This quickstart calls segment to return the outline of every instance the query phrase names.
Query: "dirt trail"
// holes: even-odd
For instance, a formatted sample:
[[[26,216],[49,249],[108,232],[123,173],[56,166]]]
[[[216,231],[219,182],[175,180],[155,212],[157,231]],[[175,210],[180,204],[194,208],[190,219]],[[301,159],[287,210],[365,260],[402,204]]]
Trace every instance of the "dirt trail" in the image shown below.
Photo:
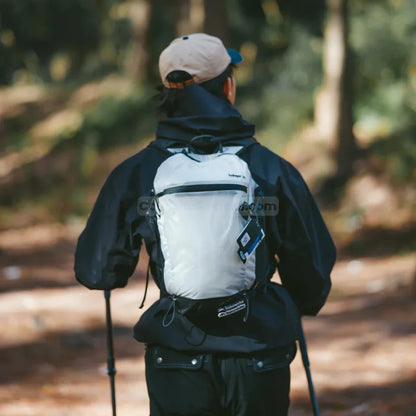
[[[105,373],[106,353],[103,292],[89,291],[75,283],[72,271],[73,250],[80,227],[40,226],[28,229],[0,231],[0,317],[1,321],[0,354],[2,365],[0,376],[0,416],[36,416],[102,416],[111,414],[108,378]],[[378,257],[348,258],[338,261],[333,274],[333,288],[329,301],[318,317],[304,319],[314,380],[323,416],[374,415],[416,416],[416,298],[411,289],[411,278],[416,266],[414,254]],[[112,304],[115,338],[117,406],[119,416],[148,415],[148,405],[144,378],[143,347],[132,339],[132,327],[141,313],[138,308],[143,292],[146,257],[142,256],[137,271],[126,288],[112,292]],[[298,354],[292,367],[291,416],[311,415],[304,371]],[[157,289],[151,284],[146,305],[150,305],[157,297]]]

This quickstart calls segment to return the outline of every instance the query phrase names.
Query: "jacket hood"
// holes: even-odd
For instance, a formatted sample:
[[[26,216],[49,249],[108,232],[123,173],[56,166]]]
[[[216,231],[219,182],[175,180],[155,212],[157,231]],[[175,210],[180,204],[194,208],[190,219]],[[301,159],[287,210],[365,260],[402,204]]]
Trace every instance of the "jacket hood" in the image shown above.
[[[207,135],[211,135],[221,142],[237,139],[249,138],[253,137],[255,130],[254,125],[244,120],[239,112],[230,104],[225,100],[213,95],[198,85],[193,84],[178,92],[178,107],[172,117],[170,117],[159,122],[156,132],[156,137],[158,141],[166,141],[166,144],[178,142],[185,143],[189,143],[194,136]]]

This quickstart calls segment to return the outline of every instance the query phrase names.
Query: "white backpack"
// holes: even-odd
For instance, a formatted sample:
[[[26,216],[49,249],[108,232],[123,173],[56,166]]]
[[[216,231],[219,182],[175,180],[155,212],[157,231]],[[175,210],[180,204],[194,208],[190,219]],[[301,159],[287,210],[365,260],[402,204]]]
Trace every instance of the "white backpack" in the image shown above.
[[[164,284],[169,295],[196,300],[231,296],[239,292],[250,289],[255,281],[255,249],[264,237],[264,233],[256,220],[249,216],[244,217],[241,213],[241,207],[249,207],[253,205],[257,186],[246,163],[237,154],[242,146],[228,146],[213,154],[194,153],[189,148],[177,149],[168,149],[173,153],[159,167],[154,179],[154,209],[164,262]],[[253,236],[253,223],[255,231]]]

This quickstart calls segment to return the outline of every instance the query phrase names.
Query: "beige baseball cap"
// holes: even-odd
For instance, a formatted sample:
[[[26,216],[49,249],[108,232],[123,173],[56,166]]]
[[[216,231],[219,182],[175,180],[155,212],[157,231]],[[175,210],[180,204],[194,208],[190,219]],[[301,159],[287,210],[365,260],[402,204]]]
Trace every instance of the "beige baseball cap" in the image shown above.
[[[161,53],[159,60],[159,69],[161,78],[164,85],[168,88],[180,88],[175,84],[169,83],[166,78],[169,73],[179,70],[188,72],[194,79],[186,82],[185,84],[194,83],[198,84],[212,79],[224,72],[230,63],[240,63],[242,60],[240,53],[232,49],[226,49],[220,39],[214,36],[202,33],[196,33],[180,37],[172,41],[168,47]],[[180,87],[184,88],[182,82]]]

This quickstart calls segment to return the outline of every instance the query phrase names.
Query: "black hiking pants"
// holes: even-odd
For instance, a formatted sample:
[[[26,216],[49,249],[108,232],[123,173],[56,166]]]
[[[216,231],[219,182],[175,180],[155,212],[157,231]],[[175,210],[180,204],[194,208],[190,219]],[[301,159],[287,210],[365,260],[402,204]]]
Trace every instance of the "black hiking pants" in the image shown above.
[[[293,359],[297,349],[293,346],[246,355],[186,354],[169,349],[155,346],[146,348],[146,378],[150,404],[150,416],[287,416],[289,404],[290,376],[289,364]]]

